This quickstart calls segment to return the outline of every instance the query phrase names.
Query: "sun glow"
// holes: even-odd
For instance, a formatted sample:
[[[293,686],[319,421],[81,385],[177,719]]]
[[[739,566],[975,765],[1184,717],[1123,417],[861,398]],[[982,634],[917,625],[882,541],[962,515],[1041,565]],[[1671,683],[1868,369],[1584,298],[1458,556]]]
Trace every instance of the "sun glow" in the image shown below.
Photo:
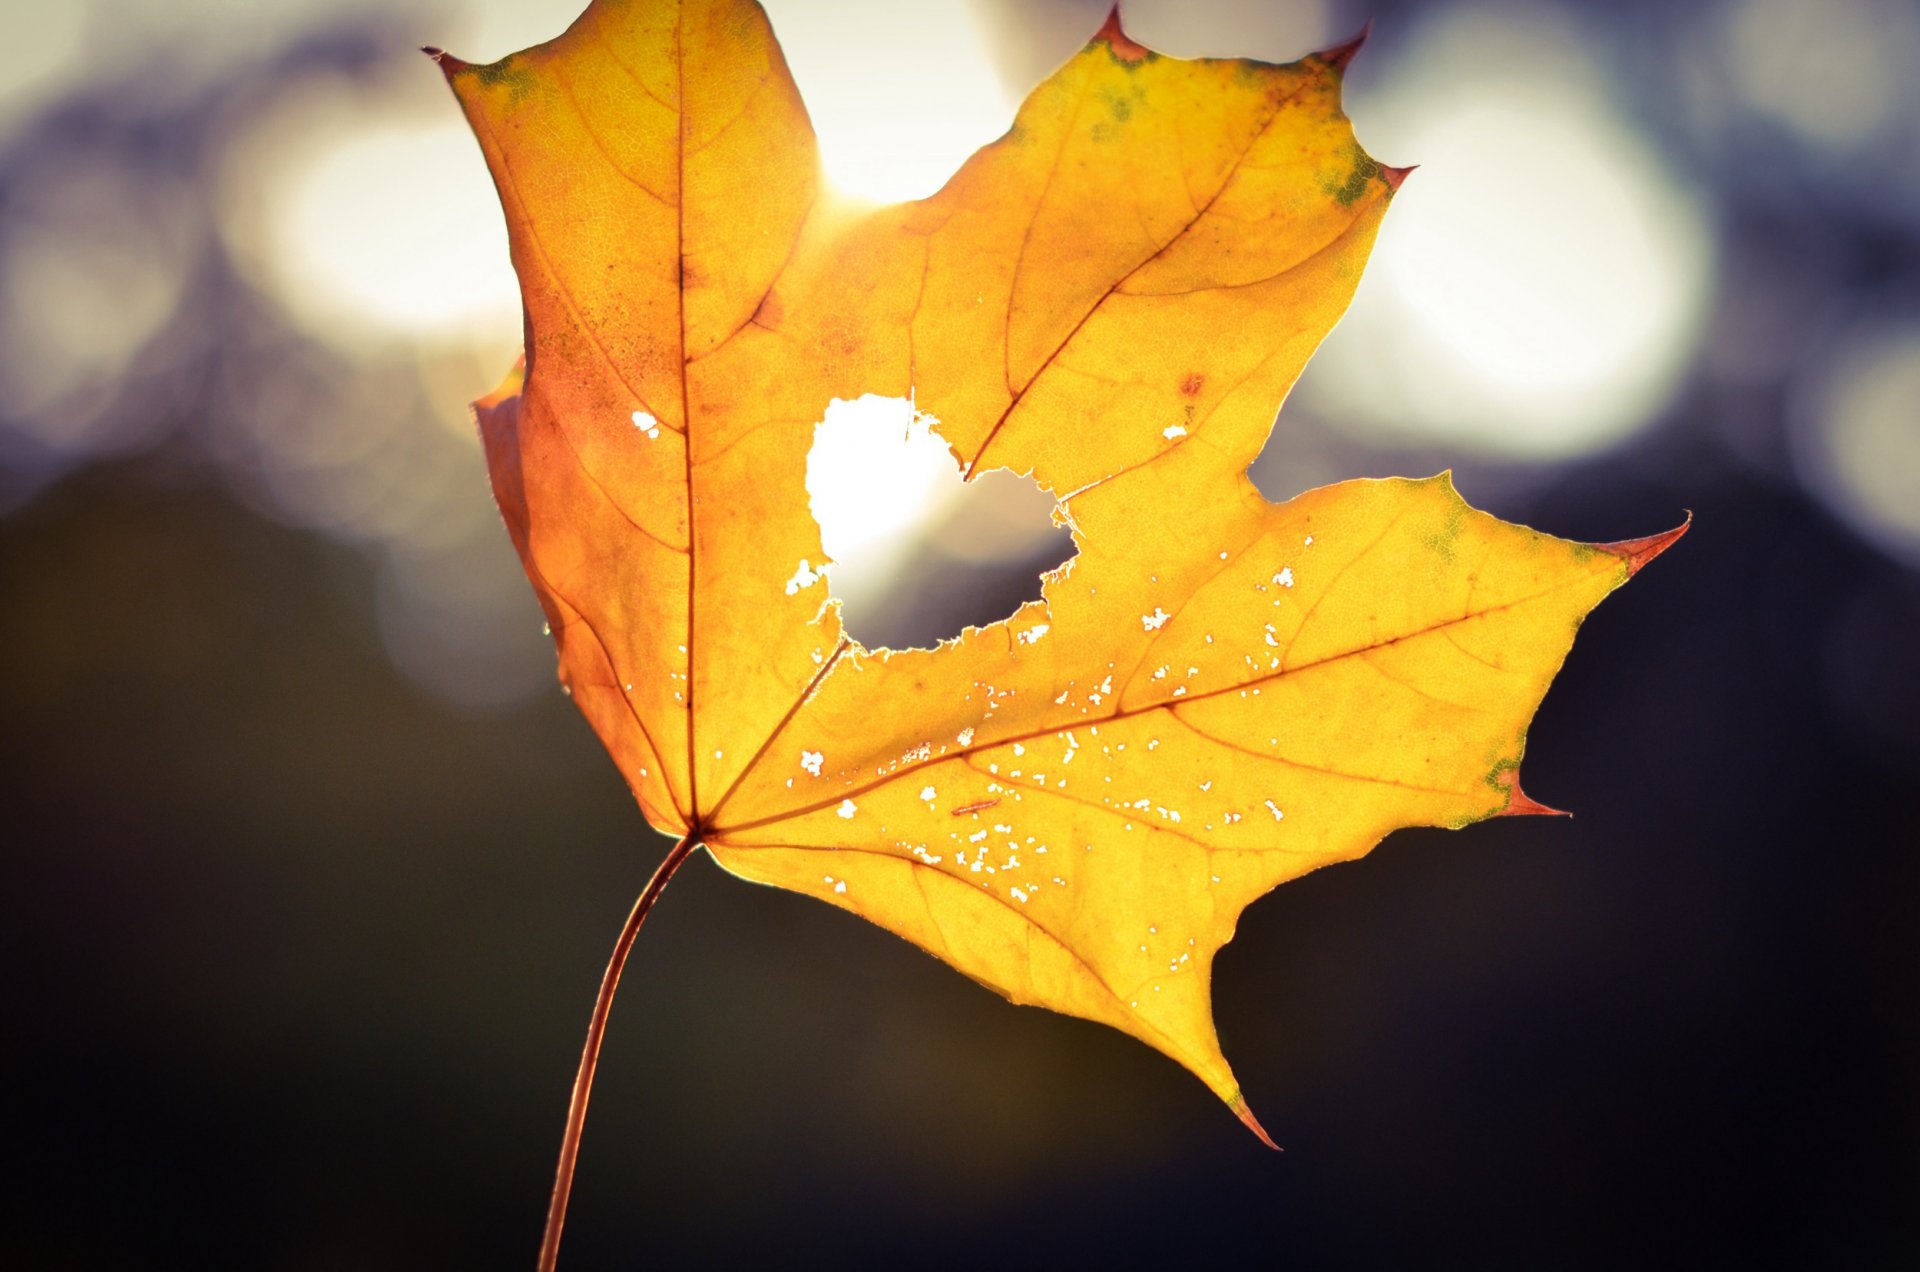
[[[843,0],[828,6],[813,0],[768,0],[766,7],[819,138],[822,165],[830,183],[845,194],[882,203],[921,198],[934,193],[973,151],[1004,133],[1013,118],[1013,104],[993,71],[993,62],[965,0],[931,0],[906,6],[887,0]]]
[[[1685,186],[1612,106],[1572,31],[1531,10],[1527,19],[1468,10],[1429,28],[1401,65],[1382,70],[1378,94],[1358,93],[1348,107],[1369,150],[1391,162],[1421,165],[1400,192],[1348,317],[1307,381],[1332,413],[1401,435],[1424,435],[1495,452],[1547,458],[1597,451],[1650,423],[1671,392],[1700,334],[1710,274],[1710,236]],[[1486,68],[1463,78],[1459,66]]]

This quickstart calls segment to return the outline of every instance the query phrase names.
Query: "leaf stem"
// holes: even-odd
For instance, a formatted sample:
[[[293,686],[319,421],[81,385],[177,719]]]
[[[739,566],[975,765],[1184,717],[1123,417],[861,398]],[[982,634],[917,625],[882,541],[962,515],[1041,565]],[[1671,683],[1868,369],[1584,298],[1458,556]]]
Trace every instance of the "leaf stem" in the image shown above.
[[[554,1186],[539,1256],[538,1272],[555,1272],[559,1245],[570,1195],[589,1100],[605,1029],[622,970],[643,922],[676,870],[699,846],[696,834],[691,832],[676,843],[641,892],[617,940],[597,994],[578,1071],[573,1085]]]

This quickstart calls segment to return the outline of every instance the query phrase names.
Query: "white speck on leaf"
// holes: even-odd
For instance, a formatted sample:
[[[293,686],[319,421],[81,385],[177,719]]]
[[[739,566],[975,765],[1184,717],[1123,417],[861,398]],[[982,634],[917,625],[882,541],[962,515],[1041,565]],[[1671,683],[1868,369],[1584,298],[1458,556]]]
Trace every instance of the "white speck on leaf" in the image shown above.
[[[785,584],[785,593],[790,596],[797,594],[800,590],[826,578],[829,566],[825,563],[817,570],[812,569],[808,559],[802,558],[795,573]]]

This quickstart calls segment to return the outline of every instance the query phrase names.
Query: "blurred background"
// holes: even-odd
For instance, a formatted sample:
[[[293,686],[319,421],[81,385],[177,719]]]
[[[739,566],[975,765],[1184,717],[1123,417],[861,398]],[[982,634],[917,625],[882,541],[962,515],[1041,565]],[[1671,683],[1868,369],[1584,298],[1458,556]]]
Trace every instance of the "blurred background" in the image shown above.
[[[1344,476],[1454,472],[1474,504],[1565,536],[1610,541],[1698,519],[1689,538],[1590,619],[1531,736],[1528,791],[1579,816],[1396,834],[1367,860],[1288,885],[1251,909],[1215,972],[1221,1033],[1254,1107],[1289,1152],[1274,1158],[1172,1063],[1103,1028],[1013,1007],[857,919],[693,865],[647,925],[615,1011],[567,1233],[569,1269],[805,1262],[922,1267],[1193,1264],[1575,1266],[1689,1259],[1906,1269],[1920,1251],[1920,245],[1920,6],[1892,1],[1133,0],[1130,33],[1167,53],[1289,59],[1377,24],[1347,83],[1360,140],[1385,163],[1422,165],[1397,200],[1358,300],[1297,389],[1253,475],[1274,499]],[[465,403],[494,384],[518,343],[517,293],[485,168],[421,43],[486,61],[563,29],[571,0],[0,1],[0,708],[7,888],[0,1263],[21,1269],[530,1267],[586,1012],[615,931],[662,850],[554,679],[550,645],[491,503]],[[925,195],[1101,22],[1104,0],[779,1],[768,4],[820,130],[829,178],[869,199]],[[947,473],[920,448],[835,534],[855,633],[870,643],[924,642],[1008,612],[1068,550],[1011,478],[956,531]],[[876,489],[855,445],[821,491]]]

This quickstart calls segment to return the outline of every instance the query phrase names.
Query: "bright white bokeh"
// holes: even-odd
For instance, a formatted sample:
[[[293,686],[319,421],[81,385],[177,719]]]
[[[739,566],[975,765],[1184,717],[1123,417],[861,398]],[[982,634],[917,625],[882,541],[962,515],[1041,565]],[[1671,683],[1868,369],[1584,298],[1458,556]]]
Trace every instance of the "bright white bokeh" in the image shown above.
[[[920,198],[935,193],[974,150],[1002,135],[1011,123],[1015,104],[1003,89],[968,0],[919,0],[909,5],[890,0],[766,0],[765,6],[816,130],[827,181],[845,194],[882,204]]]
[[[1188,58],[1211,57],[1251,58],[1273,62],[1287,62],[1356,34],[1356,30],[1334,30],[1330,6],[1323,0],[1185,0],[1127,0],[1122,12],[1125,32],[1141,44],[1172,56]]]
[[[503,217],[479,148],[444,88],[429,82],[413,93],[371,98],[347,82],[317,77],[281,97],[232,147],[222,180],[223,226],[242,266],[304,328],[331,343],[354,346],[402,337],[422,341],[458,342],[484,338],[499,345],[502,367],[518,335],[520,306]]]
[[[1612,103],[1578,33],[1541,10],[1466,10],[1449,12],[1421,31],[1401,62],[1377,76],[1378,89],[1347,103],[1364,145],[1387,162],[1419,164],[1396,198],[1350,313],[1308,374],[1306,390],[1326,413],[1392,437],[1436,441],[1498,454],[1549,460],[1598,451],[1648,425],[1670,395],[1700,336],[1710,281],[1711,237],[1684,175],[1667,166]]]
[[[1803,478],[1833,511],[1863,535],[1900,559],[1920,566],[1920,319],[1858,327],[1839,340],[1837,352],[1796,393],[1795,457]]]
[[[449,50],[465,61],[481,66],[560,36],[586,9],[586,0],[457,0],[446,8],[446,29],[434,31],[430,42]]]
[[[235,141],[223,183],[225,228],[244,267],[304,327],[336,344],[393,338],[507,346],[518,333],[519,304],[501,212],[477,144],[425,63],[416,91],[368,94],[364,87],[318,78],[285,93]],[[942,0],[912,10],[884,4],[770,5],[819,137],[826,178],[849,195],[882,203],[931,194],[977,148],[1004,133],[1013,112],[963,0]],[[525,11],[468,2],[448,14],[449,44],[465,58],[485,60],[560,34],[581,7],[570,0],[544,0]]]

